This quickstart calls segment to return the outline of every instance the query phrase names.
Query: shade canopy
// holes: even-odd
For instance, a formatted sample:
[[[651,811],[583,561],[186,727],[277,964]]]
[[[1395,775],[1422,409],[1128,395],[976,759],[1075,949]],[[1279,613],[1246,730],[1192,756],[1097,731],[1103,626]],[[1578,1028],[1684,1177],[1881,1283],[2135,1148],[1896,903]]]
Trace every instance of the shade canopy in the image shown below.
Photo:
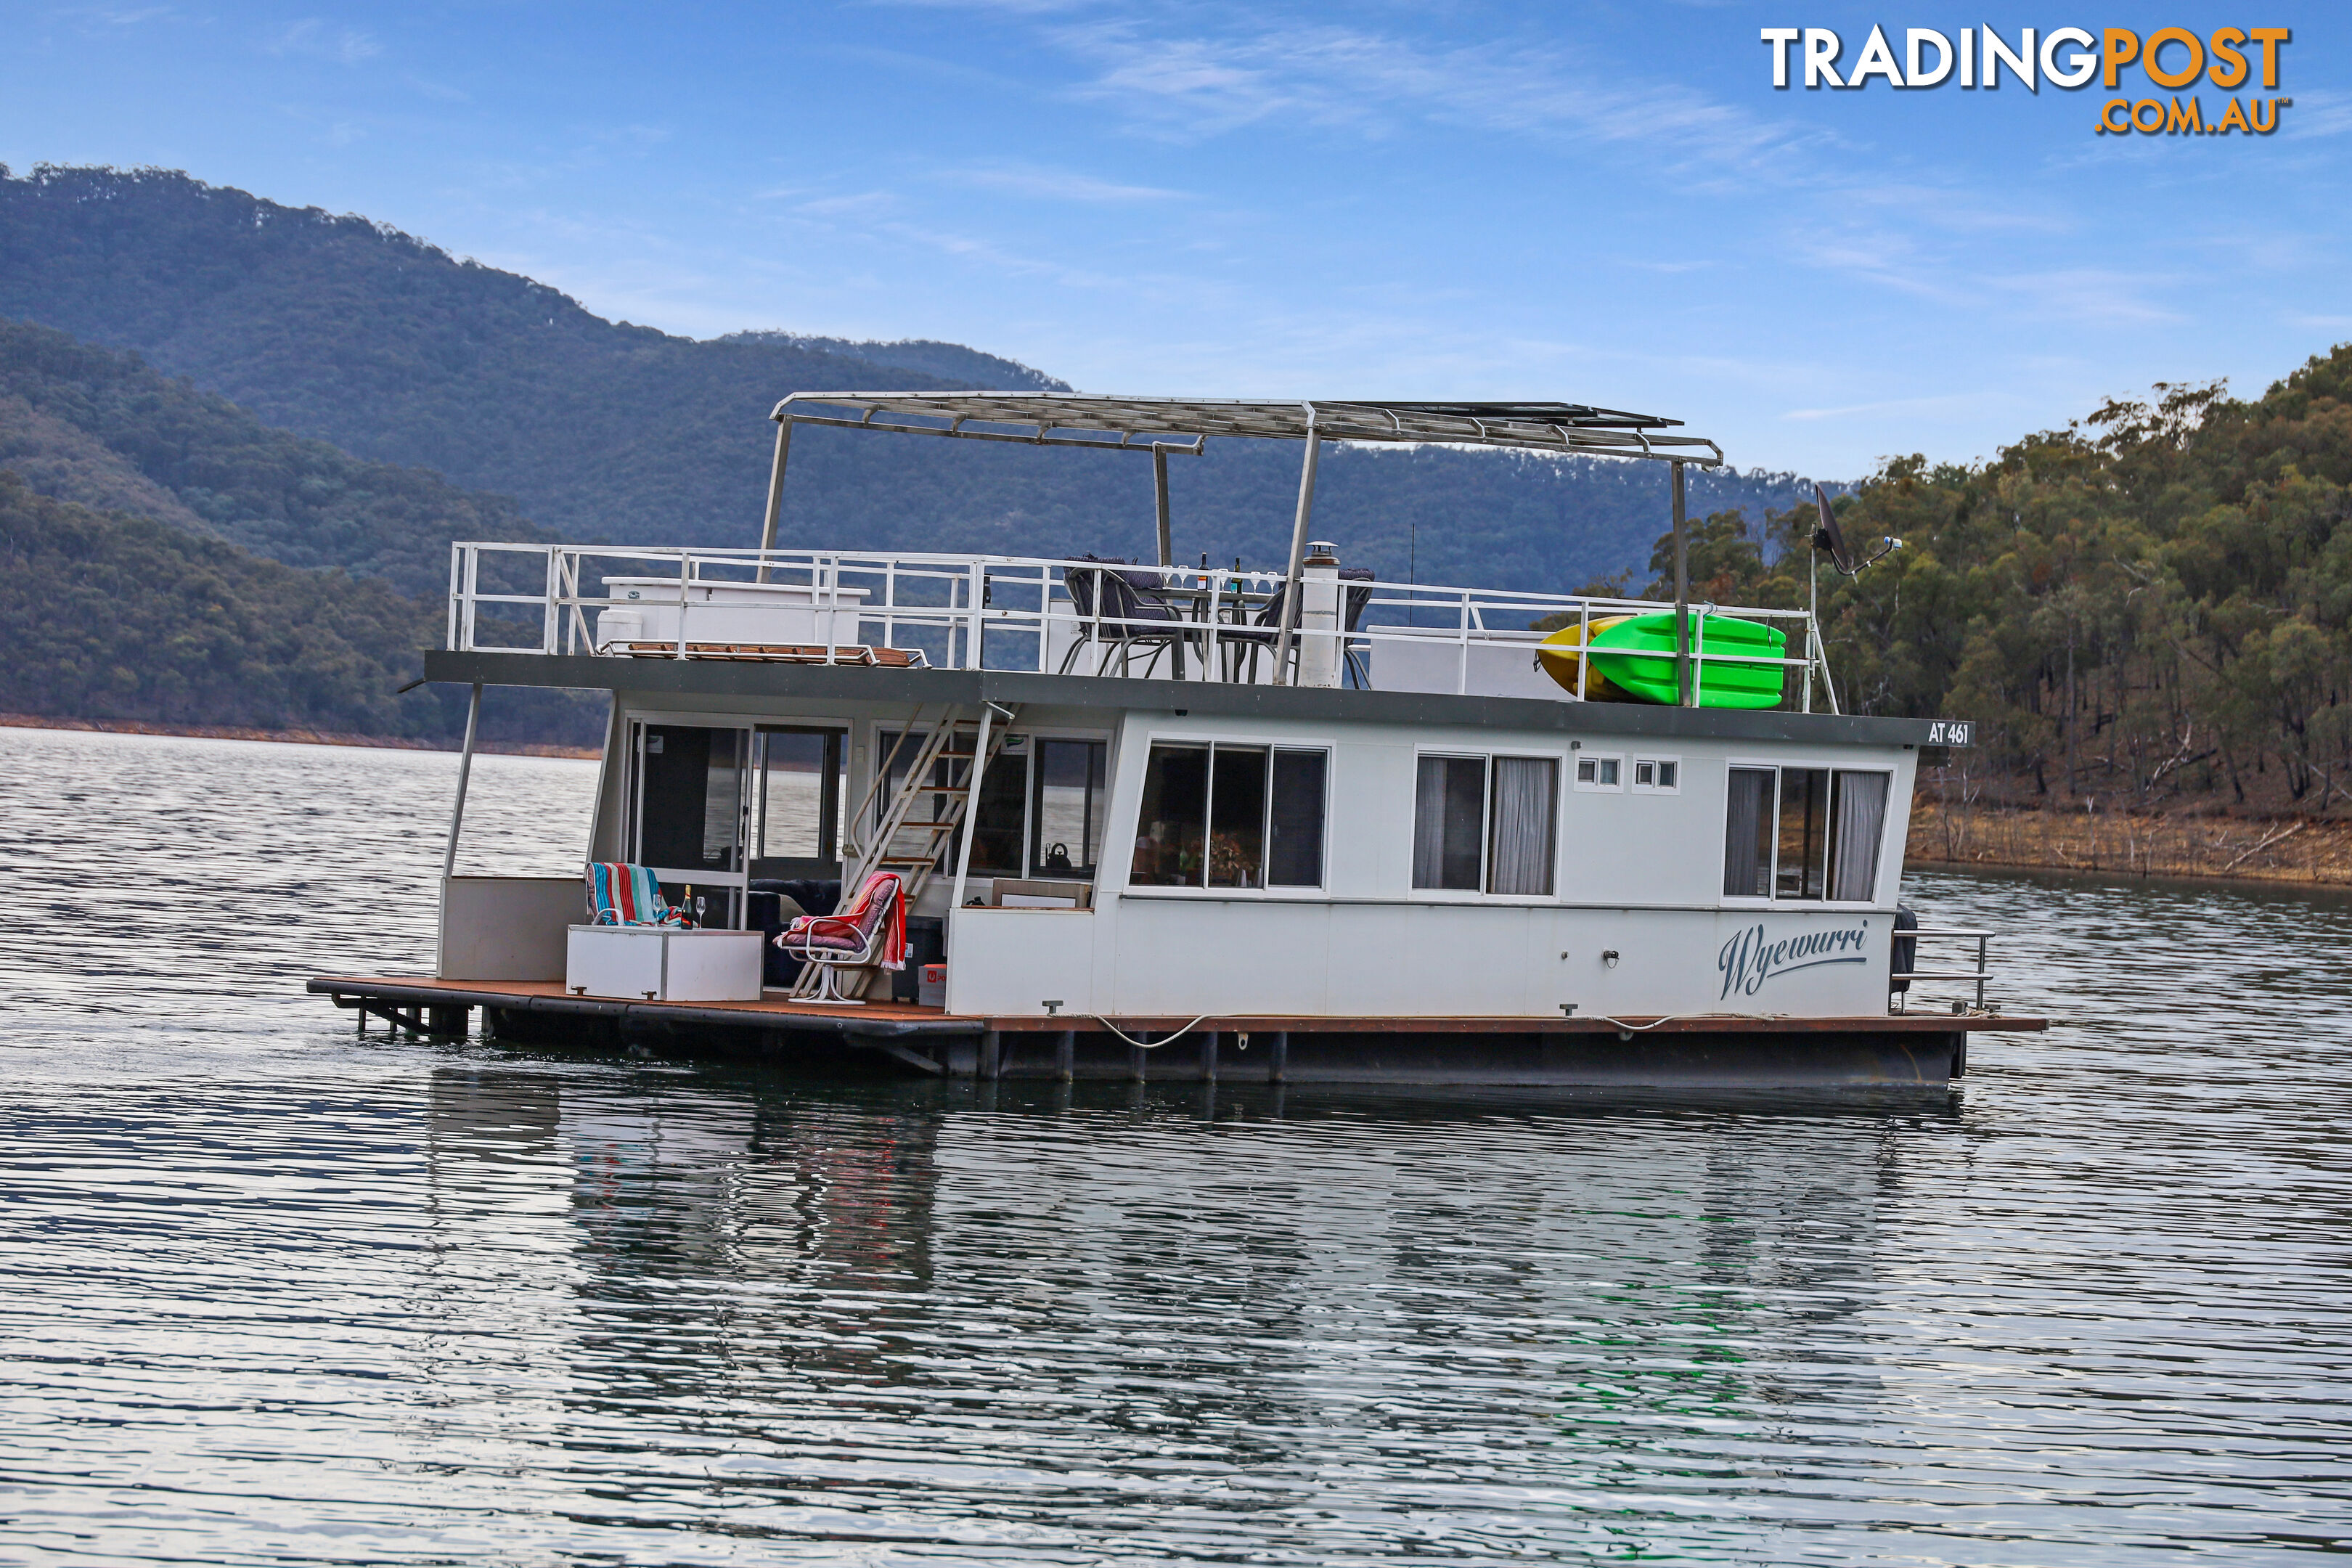
[[[1683,434],[1680,420],[1568,403],[1189,399],[1034,392],[803,392],[786,396],[771,415],[776,420],[1060,447],[1198,452],[1207,436],[1304,439],[1311,433],[1323,439],[1395,444],[1432,443],[1720,463],[1723,452],[1712,440]]]

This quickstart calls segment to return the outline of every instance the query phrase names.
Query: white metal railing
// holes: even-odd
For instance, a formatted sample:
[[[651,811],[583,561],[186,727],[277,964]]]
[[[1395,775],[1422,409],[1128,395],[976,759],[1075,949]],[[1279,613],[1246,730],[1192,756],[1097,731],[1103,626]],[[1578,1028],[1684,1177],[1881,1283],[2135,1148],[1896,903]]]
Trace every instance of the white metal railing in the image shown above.
[[[1260,681],[1273,679],[1284,573],[971,554],[630,547],[458,542],[452,548],[446,647],[454,650],[568,654],[651,651],[651,642],[683,658],[751,645],[796,644],[827,663],[855,646],[920,651],[930,666],[1097,675],[1161,673],[1190,679]],[[1626,598],[1310,577],[1304,580],[1291,661],[1313,684],[1375,683],[1363,655],[1453,645],[1452,690],[1474,689],[1473,656],[1512,646],[1533,652],[1532,621],[1555,616],[1585,628],[1606,617],[1672,611],[1672,604]],[[1710,666],[1777,666],[1801,672],[1801,705],[1809,710],[1823,647],[1807,611],[1693,603],[1693,682]],[[1784,626],[1790,653],[1778,657],[1707,650],[1706,614]],[[675,612],[660,637],[603,636],[588,616],[612,610]],[[590,582],[632,584],[635,598],[583,591]],[[730,635],[748,627],[807,628],[807,637]],[[1609,649],[1613,656],[1674,661],[1674,650]]]
[[[1993,933],[1979,930],[1955,928],[1919,927],[1908,930],[1897,929],[1893,934],[1896,943],[1908,939],[1944,939],[1972,940],[1976,943],[1974,969],[1922,970],[1917,967],[1917,946],[1912,949],[1912,967],[1907,971],[1890,973],[1890,984],[1895,982],[1943,981],[1973,982],[1975,990],[1974,1006],[1979,1013],[1985,1010],[1987,985],[1990,978],[1989,942]]]

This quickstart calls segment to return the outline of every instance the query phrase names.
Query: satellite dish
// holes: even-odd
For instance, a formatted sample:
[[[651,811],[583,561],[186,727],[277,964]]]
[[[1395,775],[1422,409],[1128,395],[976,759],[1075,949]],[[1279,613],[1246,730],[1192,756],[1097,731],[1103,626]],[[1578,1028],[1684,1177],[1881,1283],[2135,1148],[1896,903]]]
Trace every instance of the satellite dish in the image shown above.
[[[1838,572],[1850,576],[1858,573],[1861,564],[1850,548],[1833,513],[1823,488],[1817,482],[1816,494],[1819,519],[1811,542],[1816,551],[1830,555]]]
[[[1887,537],[1876,552],[1866,558],[1858,557],[1849,544],[1832,511],[1824,489],[1816,483],[1816,498],[1819,520],[1811,538],[1812,548],[1818,552],[1829,555],[1836,570],[1850,578],[1902,545],[1902,540]]]

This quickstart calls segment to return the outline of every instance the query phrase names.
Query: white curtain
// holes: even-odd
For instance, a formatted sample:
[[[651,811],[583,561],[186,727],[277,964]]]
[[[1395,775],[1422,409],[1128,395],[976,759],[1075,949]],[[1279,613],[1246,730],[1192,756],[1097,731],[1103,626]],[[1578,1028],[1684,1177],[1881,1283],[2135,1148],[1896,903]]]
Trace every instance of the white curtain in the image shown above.
[[[1775,775],[1770,770],[1730,769],[1723,892],[1729,897],[1769,897],[1771,891],[1771,853],[1768,829]]]
[[[1880,848],[1886,817],[1889,780],[1887,773],[1841,771],[1836,773],[1829,897],[1834,900],[1867,901],[1874,897]]]
[[[1412,885],[1416,888],[1437,888],[1443,885],[1446,760],[1439,757],[1422,757],[1418,764],[1413,847]]]
[[[1556,759],[1495,758],[1491,859],[1489,890],[1495,894],[1549,895],[1553,891],[1554,846],[1558,768]]]

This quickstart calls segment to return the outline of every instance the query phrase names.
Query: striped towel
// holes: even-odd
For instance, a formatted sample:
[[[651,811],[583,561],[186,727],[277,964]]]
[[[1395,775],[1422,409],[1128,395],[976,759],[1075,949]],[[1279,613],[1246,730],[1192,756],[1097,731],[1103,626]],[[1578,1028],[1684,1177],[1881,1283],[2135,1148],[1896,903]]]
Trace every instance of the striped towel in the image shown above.
[[[683,910],[667,904],[653,869],[646,866],[617,862],[593,862],[587,868],[588,894],[593,924],[674,926],[691,929],[693,922]]]

